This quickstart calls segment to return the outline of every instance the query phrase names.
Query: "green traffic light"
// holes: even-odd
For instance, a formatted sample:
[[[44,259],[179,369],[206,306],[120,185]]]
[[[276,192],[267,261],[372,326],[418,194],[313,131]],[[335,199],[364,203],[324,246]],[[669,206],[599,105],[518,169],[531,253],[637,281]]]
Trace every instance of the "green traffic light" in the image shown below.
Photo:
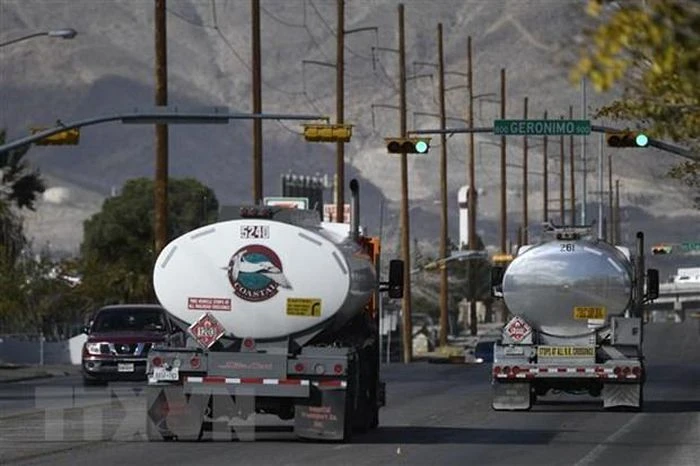
[[[417,141],[415,145],[415,148],[418,153],[425,153],[427,152],[429,147],[427,143],[424,141]]]
[[[635,139],[635,142],[638,147],[645,147],[647,146],[649,142],[649,138],[644,134],[638,134]]]

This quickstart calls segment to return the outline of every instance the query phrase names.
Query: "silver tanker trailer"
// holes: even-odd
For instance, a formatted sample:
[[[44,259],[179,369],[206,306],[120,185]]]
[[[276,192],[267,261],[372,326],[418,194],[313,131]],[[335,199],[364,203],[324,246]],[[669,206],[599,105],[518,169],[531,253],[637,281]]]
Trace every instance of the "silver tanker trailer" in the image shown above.
[[[492,371],[493,398],[492,405],[495,410],[528,410],[536,401],[538,396],[544,396],[551,390],[602,397],[604,408],[624,407],[634,409],[642,409],[645,375],[642,348],[643,335],[642,304],[658,296],[658,270],[650,269],[644,275],[643,234],[637,233],[637,257],[631,257],[628,248],[612,245],[596,238],[589,227],[563,227],[546,224],[543,241],[538,244],[522,246],[510,264],[492,269],[492,287],[494,296],[503,300],[512,317],[503,328],[501,340],[495,343]]]
[[[403,295],[403,262],[391,261],[388,282],[378,282],[379,239],[360,235],[358,185],[353,179],[351,224],[322,223],[316,211],[253,206],[241,207],[238,218],[201,227],[178,238],[165,247],[154,264],[153,283],[158,299],[189,338],[185,347],[157,347],[148,352],[147,431],[149,439],[200,439],[204,430],[211,429],[215,438],[231,438],[233,429],[239,437],[253,433],[259,414],[271,414],[293,422],[294,434],[304,439],[347,440],[354,430],[366,430],[377,426],[379,407],[384,405],[384,384],[379,379],[378,291],[387,291],[392,299]]]

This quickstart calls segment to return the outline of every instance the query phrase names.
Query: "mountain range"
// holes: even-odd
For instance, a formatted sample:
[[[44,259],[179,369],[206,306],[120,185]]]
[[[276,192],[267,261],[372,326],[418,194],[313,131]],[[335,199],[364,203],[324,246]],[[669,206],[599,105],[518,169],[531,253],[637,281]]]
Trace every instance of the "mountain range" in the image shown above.
[[[571,106],[574,118],[590,115],[620,92],[601,94],[571,83],[567,76],[584,28],[591,25],[581,0],[405,0],[405,17],[408,129],[438,128],[437,24],[443,25],[448,127],[465,127],[468,98],[466,84],[468,36],[473,44],[475,126],[491,126],[500,115],[500,69],[506,70],[506,117],[524,119],[524,97],[528,98],[528,118],[568,118]],[[1,0],[0,5],[0,41],[67,26],[79,32],[73,40],[39,37],[0,48],[0,127],[7,128],[9,140],[24,136],[30,127],[148,108],[154,106],[154,1],[143,0]],[[399,158],[387,153],[383,137],[398,135],[398,2],[391,0],[347,0],[345,10],[345,120],[353,125],[353,140],[346,145],[346,186],[352,176],[361,180],[363,222],[375,235],[381,228],[390,254],[398,252],[400,189]],[[49,189],[35,212],[26,214],[26,228],[35,245],[75,254],[82,238],[82,221],[100,209],[103,200],[116,192],[128,178],[154,175],[154,127],[110,123],[83,128],[79,146],[33,147],[28,156],[47,178]],[[184,108],[223,106],[238,112],[251,112],[251,4],[242,0],[169,0],[167,4],[168,104]],[[262,95],[264,113],[335,115],[336,2],[328,0],[261,0]],[[700,212],[692,208],[692,193],[664,175],[680,158],[652,149],[614,149],[602,147],[606,197],[608,156],[612,155],[613,179],[620,180],[623,241],[631,245],[636,231],[646,230],[649,243],[699,241]],[[222,204],[252,201],[252,122],[236,120],[226,125],[169,125],[169,164],[171,177],[194,177],[213,188]],[[265,121],[263,125],[264,196],[280,196],[282,174],[333,176],[335,169],[335,145],[304,143],[299,121]],[[436,255],[440,202],[440,137],[435,135],[428,154],[408,156],[411,237],[428,253]],[[500,185],[500,138],[484,133],[475,135],[476,175],[479,198],[477,229],[487,245],[499,245]],[[522,217],[523,137],[507,138],[507,190],[508,236],[511,242]],[[449,237],[458,239],[457,191],[467,180],[468,137],[460,133],[448,138]],[[542,137],[530,137],[529,146],[528,212],[533,235],[543,219]],[[587,223],[597,216],[599,136],[591,134],[586,141],[587,194]],[[560,140],[549,137],[550,218],[558,222]],[[577,219],[582,205],[581,138],[575,140]],[[569,190],[569,137],[565,138],[566,197]],[[696,258],[675,256],[667,266],[691,262]],[[619,122],[596,120],[597,125],[620,126]],[[333,202],[330,188],[326,200]]]

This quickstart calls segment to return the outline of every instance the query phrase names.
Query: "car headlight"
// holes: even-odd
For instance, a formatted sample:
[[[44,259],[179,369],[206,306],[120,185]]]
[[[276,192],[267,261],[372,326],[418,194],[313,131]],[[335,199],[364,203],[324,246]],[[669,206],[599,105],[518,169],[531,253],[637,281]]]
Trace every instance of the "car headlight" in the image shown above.
[[[85,344],[85,348],[89,355],[98,355],[102,354],[101,351],[101,345],[105,344],[107,343],[95,342],[89,342]]]
[[[476,358],[475,361],[477,363],[482,363],[484,362],[483,358]]]

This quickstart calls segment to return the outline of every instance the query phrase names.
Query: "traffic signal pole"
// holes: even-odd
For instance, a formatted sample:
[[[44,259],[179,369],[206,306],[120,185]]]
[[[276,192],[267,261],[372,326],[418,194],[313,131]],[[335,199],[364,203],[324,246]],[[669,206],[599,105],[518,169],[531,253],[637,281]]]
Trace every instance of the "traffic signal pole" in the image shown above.
[[[576,225],[576,209],[575,170],[574,138],[573,135],[569,137],[570,147],[569,146],[570,151],[570,210],[571,226]],[[569,118],[573,120],[573,106],[569,106]]]
[[[543,222],[547,223],[549,219],[548,196],[548,185],[549,181],[548,176],[548,136],[545,135],[543,138]],[[544,120],[547,120],[548,114],[547,110],[544,113]]]
[[[523,140],[523,206],[522,238],[522,244],[528,244],[528,171],[528,137],[524,135]],[[528,120],[528,97],[524,97],[524,119]]]

